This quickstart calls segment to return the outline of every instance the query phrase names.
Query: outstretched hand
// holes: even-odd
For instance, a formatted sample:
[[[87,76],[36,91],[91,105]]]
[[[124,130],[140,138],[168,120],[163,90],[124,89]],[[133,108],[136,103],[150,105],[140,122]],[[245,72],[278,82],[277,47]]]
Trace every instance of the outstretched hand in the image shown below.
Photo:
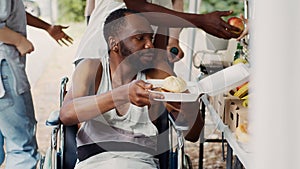
[[[206,14],[204,14],[202,15],[203,19],[201,23],[199,18],[199,23],[195,24],[200,28],[202,28],[205,32],[220,38],[227,39],[233,38],[237,38],[239,36],[235,33],[232,32],[237,31],[239,31],[239,29],[230,25],[220,17],[228,16],[232,14],[232,11],[217,11]]]
[[[47,29],[47,31],[50,35],[51,36],[56,40],[58,44],[62,46],[63,44],[67,46],[68,46],[73,43],[73,39],[64,32],[63,33],[63,29],[69,28],[67,27],[69,26],[53,25],[51,26]]]

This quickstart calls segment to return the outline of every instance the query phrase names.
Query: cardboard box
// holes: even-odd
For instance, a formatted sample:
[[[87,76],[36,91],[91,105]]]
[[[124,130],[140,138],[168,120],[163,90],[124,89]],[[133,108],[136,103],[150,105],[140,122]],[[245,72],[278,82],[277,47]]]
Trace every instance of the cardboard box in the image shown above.
[[[212,100],[213,100],[212,105],[217,113],[220,117],[222,120],[224,124],[226,124],[225,111],[225,104],[230,97],[232,97],[230,94],[226,93],[222,94],[221,94],[214,96]]]
[[[239,99],[240,98],[233,96],[231,96],[226,99],[225,100],[225,108],[224,113],[225,123],[227,124],[231,131],[235,132],[236,129],[240,124],[246,122],[244,121],[248,121],[248,108],[247,108],[243,106],[242,105],[243,100]]]
[[[243,100],[235,96],[234,96],[228,92],[229,93],[220,94],[213,97],[209,97],[209,100],[215,110],[222,120],[225,125],[229,125],[227,126],[234,132],[239,125],[239,124],[243,123],[248,120],[248,108],[247,108],[243,106],[242,105]]]

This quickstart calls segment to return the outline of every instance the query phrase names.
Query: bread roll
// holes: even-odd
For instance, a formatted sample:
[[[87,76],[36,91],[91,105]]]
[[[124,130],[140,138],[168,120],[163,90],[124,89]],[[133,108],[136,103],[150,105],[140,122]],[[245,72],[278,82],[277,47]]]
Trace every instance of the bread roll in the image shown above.
[[[162,85],[162,89],[166,90],[170,92],[179,93],[186,91],[187,87],[187,84],[186,83],[182,78],[173,76],[168,76],[170,77],[165,78]]]

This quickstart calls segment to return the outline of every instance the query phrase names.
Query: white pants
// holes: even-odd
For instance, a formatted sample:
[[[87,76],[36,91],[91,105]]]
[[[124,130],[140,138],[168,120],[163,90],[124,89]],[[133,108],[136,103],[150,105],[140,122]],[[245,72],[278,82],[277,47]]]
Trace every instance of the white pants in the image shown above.
[[[75,169],[121,169],[119,168],[126,169],[159,169],[159,164],[158,159],[152,158],[154,157],[149,154],[141,152],[104,152],[89,158],[76,164]]]

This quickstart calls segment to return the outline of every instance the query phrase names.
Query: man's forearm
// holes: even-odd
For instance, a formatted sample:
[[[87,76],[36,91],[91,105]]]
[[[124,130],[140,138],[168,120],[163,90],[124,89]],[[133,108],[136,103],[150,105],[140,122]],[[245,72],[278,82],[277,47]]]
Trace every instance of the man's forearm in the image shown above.
[[[126,93],[127,89],[126,85],[116,88],[111,91],[106,92],[99,95],[85,96],[81,96],[76,98],[72,98],[73,94],[72,93],[73,88],[67,94],[65,98],[64,103],[60,111],[60,118],[64,125],[72,125],[92,119],[98,116],[103,114],[108,111],[115,108],[117,109],[120,105],[125,105],[123,104],[128,103],[127,94],[123,95],[119,93]]]
[[[32,15],[27,12],[26,13],[27,24],[34,27],[41,29],[46,30],[51,26],[50,24]]]
[[[194,142],[198,141],[199,137],[204,125],[204,121],[203,120],[200,112],[197,113],[195,112],[188,112],[191,113],[196,113],[196,114],[196,118],[194,115],[193,120],[189,119],[189,128],[190,128],[187,132],[183,132],[185,133],[185,139],[189,141]]]
[[[23,35],[12,30],[5,26],[2,28],[0,28],[0,41],[6,44],[8,44],[12,45],[17,46],[17,44],[22,40],[20,39],[24,37]]]
[[[167,25],[171,27],[194,27],[196,26],[192,24],[192,22],[194,18],[194,14],[185,13],[174,11],[158,5],[149,3],[144,0],[137,0],[139,1],[133,0],[124,0],[125,3],[128,8],[131,9],[141,12],[153,12],[146,15],[144,16],[153,24],[159,26],[165,26]],[[164,17],[162,17],[162,13],[164,13],[167,15]],[[173,20],[168,16],[174,16]],[[168,19],[165,18],[169,17],[168,18]],[[199,16],[198,19],[200,19]],[[181,18],[180,20],[178,19]]]

